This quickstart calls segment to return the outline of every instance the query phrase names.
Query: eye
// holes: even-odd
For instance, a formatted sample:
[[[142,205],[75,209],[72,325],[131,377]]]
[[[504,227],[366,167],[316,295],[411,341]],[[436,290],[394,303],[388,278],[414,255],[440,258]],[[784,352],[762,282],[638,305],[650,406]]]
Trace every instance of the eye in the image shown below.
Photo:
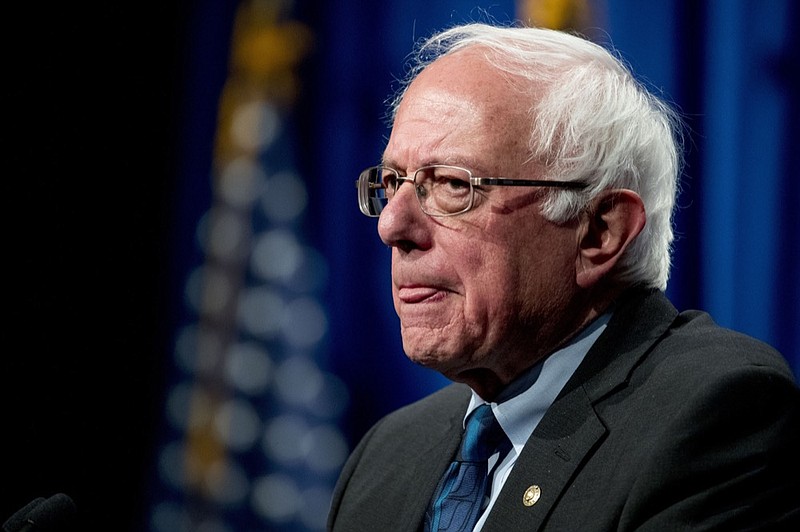
[[[470,208],[472,195],[471,190],[470,173],[463,168],[441,165],[425,167],[418,170],[416,176],[416,182],[418,186],[417,195],[425,212],[434,215],[449,215],[465,211]]]
[[[456,168],[437,168],[433,178],[433,186],[441,192],[453,195],[458,195],[468,192],[470,188],[469,174]]]
[[[469,189],[470,185],[469,181],[461,177],[447,177],[442,180],[442,184],[454,190],[454,191],[462,189]]]

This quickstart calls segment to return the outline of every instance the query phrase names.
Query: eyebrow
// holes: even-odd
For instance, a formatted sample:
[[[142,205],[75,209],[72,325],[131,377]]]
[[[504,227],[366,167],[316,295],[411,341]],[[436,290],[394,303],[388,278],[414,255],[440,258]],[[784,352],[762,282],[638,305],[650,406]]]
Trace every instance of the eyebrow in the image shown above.
[[[415,168],[416,169],[428,166],[435,165],[457,166],[468,170],[475,175],[487,175],[491,173],[478,169],[482,167],[477,161],[477,160],[462,156],[458,156],[458,158],[426,159]],[[386,159],[382,157],[380,164],[394,169],[400,171],[399,165],[394,161],[390,159]]]

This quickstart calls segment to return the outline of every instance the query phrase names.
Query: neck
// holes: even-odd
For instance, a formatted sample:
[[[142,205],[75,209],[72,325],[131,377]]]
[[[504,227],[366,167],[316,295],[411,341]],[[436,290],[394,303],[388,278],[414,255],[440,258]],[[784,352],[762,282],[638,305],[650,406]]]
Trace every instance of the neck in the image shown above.
[[[488,402],[496,401],[501,394],[505,396],[509,386],[523,378],[529,371],[555,352],[565,347],[578,338],[601,316],[613,305],[615,297],[607,297],[584,309],[584,312],[573,312],[572,316],[582,316],[579,320],[571,324],[565,324],[567,331],[558,336],[561,340],[549,343],[552,347],[534,352],[530,351],[530,346],[546,344],[540,339],[519,339],[518,344],[527,346],[528,350],[524,357],[515,357],[508,353],[498,358],[496,368],[472,368],[461,372],[454,376],[447,375],[452,380],[466,384],[483,399]],[[522,362],[515,365],[511,364],[515,359]]]

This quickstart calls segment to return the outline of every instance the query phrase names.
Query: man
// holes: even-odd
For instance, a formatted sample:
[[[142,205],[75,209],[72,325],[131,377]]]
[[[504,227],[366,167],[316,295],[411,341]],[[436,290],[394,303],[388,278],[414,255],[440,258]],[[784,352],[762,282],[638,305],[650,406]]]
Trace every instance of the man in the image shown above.
[[[395,104],[393,126],[381,165],[363,171],[358,182],[360,207],[365,214],[378,217],[378,235],[392,250],[393,301],[401,322],[404,350],[412,361],[440,372],[456,383],[383,419],[364,438],[346,464],[336,487],[328,527],[335,531],[510,530],[646,530],[790,528],[800,520],[799,452],[800,392],[780,355],[763,343],[717,326],[707,314],[694,311],[679,314],[664,296],[670,260],[671,222],[679,165],[676,120],[667,107],[636,83],[628,71],[603,48],[566,33],[530,28],[500,28],[477,24],[453,28],[430,39],[419,51],[420,63]]]

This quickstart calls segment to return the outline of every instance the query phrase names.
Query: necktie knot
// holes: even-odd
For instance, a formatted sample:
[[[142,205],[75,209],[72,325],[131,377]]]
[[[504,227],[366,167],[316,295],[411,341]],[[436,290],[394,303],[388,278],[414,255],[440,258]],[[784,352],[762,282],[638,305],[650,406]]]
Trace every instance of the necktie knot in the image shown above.
[[[483,462],[500,449],[508,440],[502,428],[493,413],[489,404],[483,404],[473,411],[467,421],[460,452],[460,460],[470,462]]]

